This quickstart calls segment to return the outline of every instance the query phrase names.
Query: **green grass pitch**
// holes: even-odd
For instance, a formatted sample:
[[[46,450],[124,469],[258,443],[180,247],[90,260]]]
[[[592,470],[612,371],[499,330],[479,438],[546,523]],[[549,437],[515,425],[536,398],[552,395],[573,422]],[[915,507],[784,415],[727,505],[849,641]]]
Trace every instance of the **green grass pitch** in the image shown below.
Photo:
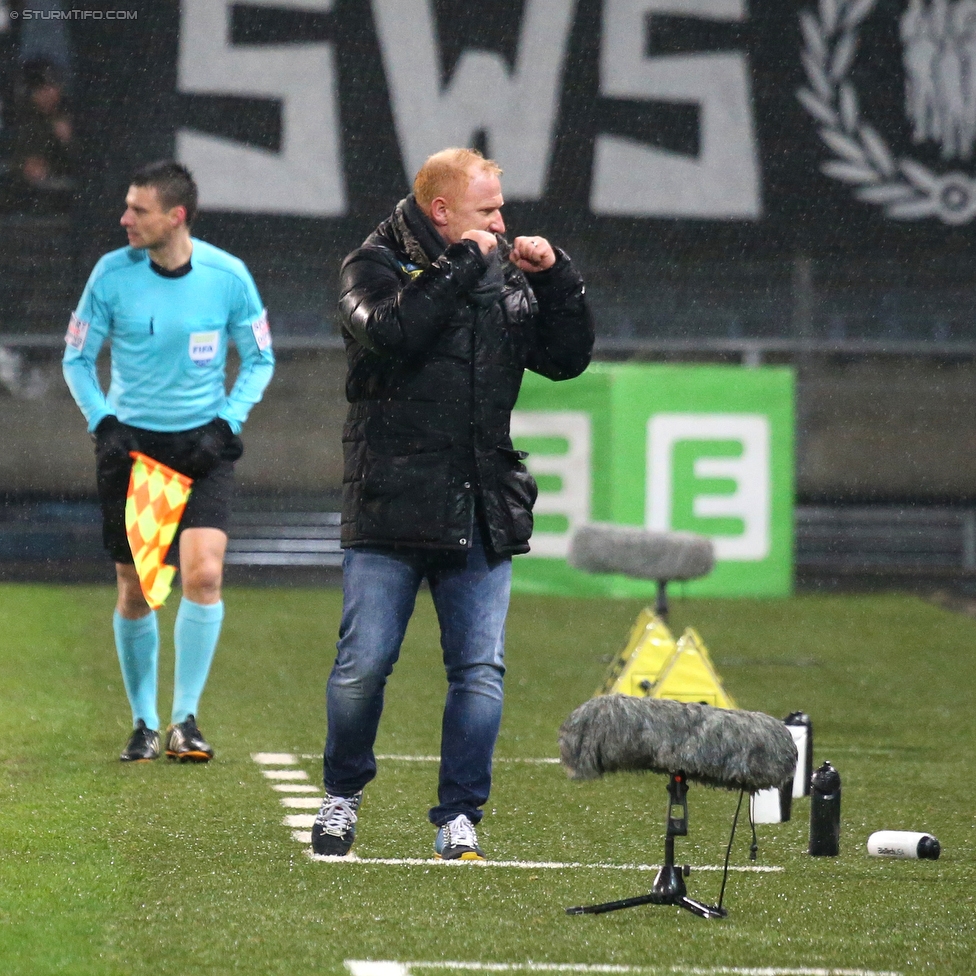
[[[662,859],[666,777],[623,774],[592,783],[571,783],[557,765],[499,762],[480,840],[493,861],[579,862],[583,868],[315,862],[282,822],[291,811],[251,755],[261,752],[320,753],[324,732],[324,685],[334,652],[341,597],[333,590],[229,589],[224,634],[198,720],[218,754],[209,766],[117,763],[130,725],[109,626],[114,593],[106,588],[0,585],[0,974],[18,974],[331,974],[349,976],[349,960],[389,960],[429,976],[442,970],[419,963],[464,963],[472,973],[514,967],[617,967],[602,972],[688,973],[976,973],[976,622],[908,596],[803,596],[779,601],[674,601],[673,629],[692,624],[701,632],[723,681],[740,706],[781,716],[803,708],[814,722],[815,762],[831,759],[843,777],[841,856],[832,859],[807,856],[809,800],[796,800],[791,822],[761,827],[758,865],[782,867],[781,873],[732,873],[726,893],[727,920],[702,920],[672,907],[646,906],[600,916],[567,917],[564,907],[642,894],[654,875],[602,865],[657,864]],[[506,713],[496,756],[505,759],[555,757],[557,726],[599,684],[609,658],[621,648],[639,603],[518,597],[509,616]],[[432,607],[423,595],[391,683],[377,751],[406,757],[436,754],[444,687]],[[367,790],[356,849],[361,858],[430,858],[434,831],[425,818],[435,792],[435,765],[391,759]],[[695,866],[721,865],[736,795],[691,786],[689,837],[677,840],[677,859]],[[867,834],[885,828],[931,830],[941,841],[944,855],[936,862],[880,860],[865,854]],[[168,714],[175,596],[163,613],[162,714]],[[711,904],[719,897],[720,873],[692,869],[688,894]],[[749,833],[740,825],[731,864],[748,867]],[[319,761],[300,757],[297,767],[319,786]]]

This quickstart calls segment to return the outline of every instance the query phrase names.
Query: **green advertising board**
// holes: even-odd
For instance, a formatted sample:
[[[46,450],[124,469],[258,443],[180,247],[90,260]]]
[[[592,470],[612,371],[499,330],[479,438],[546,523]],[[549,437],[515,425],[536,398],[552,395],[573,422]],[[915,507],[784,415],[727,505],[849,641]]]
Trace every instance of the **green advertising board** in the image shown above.
[[[572,532],[583,523],[599,521],[642,526],[659,531],[686,530],[710,537],[715,545],[716,567],[706,578],[676,585],[678,594],[718,596],[788,595],[792,586],[793,492],[793,373],[789,368],[679,365],[595,364],[577,379],[556,383],[528,372],[511,422],[515,446],[530,453],[526,463],[540,486],[531,554],[515,559],[513,585],[517,592],[644,597],[652,595],[655,584],[614,575],[591,575],[570,567],[565,559]]]

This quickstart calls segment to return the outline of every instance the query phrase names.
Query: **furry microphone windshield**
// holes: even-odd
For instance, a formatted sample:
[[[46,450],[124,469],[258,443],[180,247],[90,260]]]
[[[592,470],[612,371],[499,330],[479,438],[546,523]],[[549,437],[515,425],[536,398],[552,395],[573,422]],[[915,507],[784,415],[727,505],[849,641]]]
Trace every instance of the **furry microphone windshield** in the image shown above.
[[[569,565],[593,573],[621,573],[635,578],[658,580],[691,580],[708,574],[714,566],[714,549],[712,541],[705,537],[686,532],[653,532],[639,527],[604,523],[590,523],[579,528],[572,537],[568,557]]]
[[[763,713],[717,708],[709,705],[615,694],[595,697],[577,708],[564,722],[559,733],[560,760],[574,779],[592,779],[616,771],[646,771],[671,774],[683,773],[688,780],[715,787],[752,792],[780,785],[793,778],[798,755],[792,736],[783,722]]]

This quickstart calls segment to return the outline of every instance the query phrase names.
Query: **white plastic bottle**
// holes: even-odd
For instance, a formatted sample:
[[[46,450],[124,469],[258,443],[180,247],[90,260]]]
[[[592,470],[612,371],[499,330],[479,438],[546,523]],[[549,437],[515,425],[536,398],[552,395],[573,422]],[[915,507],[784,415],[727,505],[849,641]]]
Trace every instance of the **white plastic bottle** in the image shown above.
[[[890,830],[882,830],[871,834],[867,842],[868,853],[873,856],[886,857],[901,859],[938,859],[941,852],[939,841],[931,834],[910,831]]]

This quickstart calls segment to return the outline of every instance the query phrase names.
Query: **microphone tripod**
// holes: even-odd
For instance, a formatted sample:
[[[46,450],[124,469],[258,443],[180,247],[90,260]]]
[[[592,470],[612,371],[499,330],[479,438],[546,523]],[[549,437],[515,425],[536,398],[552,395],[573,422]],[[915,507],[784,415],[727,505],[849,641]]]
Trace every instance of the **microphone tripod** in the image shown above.
[[[672,905],[685,909],[702,918],[725,918],[729,912],[720,906],[709,906],[688,897],[684,878],[690,874],[690,866],[677,867],[674,857],[674,837],[688,835],[687,784],[683,773],[673,773],[668,784],[669,798],[665,844],[665,862],[659,871],[650,892],[641,896],[594,905],[570,907],[565,910],[568,915],[599,914],[645,904]]]

